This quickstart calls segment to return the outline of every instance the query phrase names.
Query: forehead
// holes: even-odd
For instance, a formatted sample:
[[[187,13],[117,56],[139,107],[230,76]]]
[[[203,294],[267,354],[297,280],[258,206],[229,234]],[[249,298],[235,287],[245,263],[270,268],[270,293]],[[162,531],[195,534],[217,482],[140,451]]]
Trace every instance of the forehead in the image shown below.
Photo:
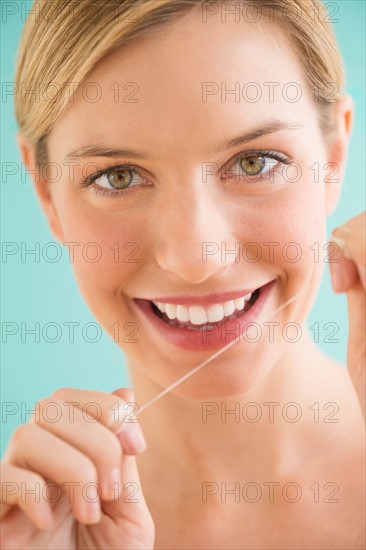
[[[239,119],[248,129],[269,118],[302,121],[314,109],[301,66],[293,46],[284,32],[277,24],[261,21],[253,24],[228,18],[224,23],[219,15],[211,17],[204,23],[200,10],[194,10],[188,15],[171,25],[114,51],[102,60],[79,88],[73,100],[56,125],[54,133],[63,137],[62,143],[65,148],[85,143],[107,141],[111,145],[119,145],[122,139],[137,148],[143,138],[145,148],[168,147],[172,145],[205,147],[209,140],[223,135],[223,128],[237,128]]]

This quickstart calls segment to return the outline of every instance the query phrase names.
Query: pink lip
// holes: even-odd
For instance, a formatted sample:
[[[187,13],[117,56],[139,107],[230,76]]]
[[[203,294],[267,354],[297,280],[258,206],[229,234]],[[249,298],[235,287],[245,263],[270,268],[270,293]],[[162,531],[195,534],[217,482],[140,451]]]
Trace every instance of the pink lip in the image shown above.
[[[149,298],[149,300],[156,302],[160,302],[168,304],[181,305],[208,305],[218,303],[222,303],[227,301],[236,299],[252,293],[258,288],[260,288],[260,285],[251,289],[234,291],[223,293],[218,293],[205,296],[187,296],[187,295],[175,297],[159,297]]]
[[[263,308],[272,289],[276,281],[274,280],[260,287],[260,294],[256,301],[247,312],[245,312],[240,316],[217,325],[212,331],[191,330],[170,325],[157,316],[152,310],[151,301],[143,299],[135,299],[131,302],[136,305],[139,315],[143,314],[143,322],[148,321],[148,331],[152,327],[155,334],[157,332],[159,336],[169,343],[186,350],[198,352],[201,351],[211,351],[219,349],[240,336],[248,323],[253,323]],[[235,293],[238,297],[243,295]],[[183,303],[178,300],[177,304]]]

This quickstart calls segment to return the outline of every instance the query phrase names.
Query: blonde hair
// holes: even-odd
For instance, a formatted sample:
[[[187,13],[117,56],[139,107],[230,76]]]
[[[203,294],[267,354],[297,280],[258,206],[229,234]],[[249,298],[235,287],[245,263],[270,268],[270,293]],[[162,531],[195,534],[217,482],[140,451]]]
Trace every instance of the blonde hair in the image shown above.
[[[41,164],[47,159],[46,144],[47,136],[76,91],[101,59],[115,49],[129,42],[158,31],[168,24],[179,21],[181,17],[198,8],[207,14],[229,2],[208,0],[144,0],[137,2],[129,0],[41,0],[36,0],[24,26],[18,53],[15,81],[15,113],[20,128],[26,138],[35,148],[37,162]],[[320,125],[325,134],[329,134],[333,126],[333,107],[342,93],[344,82],[344,67],[332,26],[327,21],[327,12],[319,0],[241,0],[240,7],[255,10],[283,28],[289,36],[297,53],[309,87],[314,90],[320,116]]]

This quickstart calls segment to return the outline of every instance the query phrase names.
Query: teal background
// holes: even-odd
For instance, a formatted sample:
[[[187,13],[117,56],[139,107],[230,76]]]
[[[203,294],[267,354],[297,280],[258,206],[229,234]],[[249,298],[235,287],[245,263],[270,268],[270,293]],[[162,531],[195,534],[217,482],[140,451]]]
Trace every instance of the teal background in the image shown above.
[[[20,253],[2,263],[1,304],[2,327],[5,322],[23,323],[32,326],[38,321],[43,327],[46,323],[57,322],[62,329],[60,341],[51,344],[43,339],[37,344],[31,336],[22,344],[19,333],[2,344],[1,389],[2,407],[8,402],[14,402],[20,411],[1,423],[1,438],[2,452],[7,444],[11,433],[18,424],[28,420],[28,415],[21,417],[20,410],[31,409],[36,401],[51,394],[57,387],[68,386],[111,392],[118,387],[130,385],[123,354],[105,332],[97,343],[86,342],[80,331],[84,324],[96,322],[85,305],[74,280],[71,266],[64,252],[62,261],[51,263],[42,260],[38,264],[31,255],[22,263]],[[328,220],[328,232],[365,208],[365,2],[361,0],[339,0],[338,22],[334,26],[346,65],[347,75],[347,90],[353,96],[356,106],[356,121],[352,138],[347,172],[341,201],[336,211]],[[17,128],[13,112],[12,98],[1,98],[1,160],[2,174],[1,197],[1,222],[2,242],[31,243],[39,242],[41,248],[52,240],[46,221],[41,213],[28,176],[19,173],[4,180],[3,167],[5,162],[21,163],[16,141]],[[348,332],[346,299],[344,295],[336,295],[332,292],[328,270],[327,265],[320,291],[309,319],[309,324],[320,323],[320,346],[326,353],[342,362],[346,360],[347,336]],[[31,5],[30,2],[2,2],[1,41],[1,60],[2,82],[13,82],[16,50],[24,20],[21,5]],[[325,343],[323,338],[331,332],[321,328],[328,322],[338,323],[340,329],[336,337],[339,343]],[[75,331],[75,341],[70,343],[64,322],[80,322]],[[20,10],[5,21],[4,4],[11,4]],[[94,332],[90,329],[87,337],[94,338]],[[54,335],[50,328],[48,339]]]

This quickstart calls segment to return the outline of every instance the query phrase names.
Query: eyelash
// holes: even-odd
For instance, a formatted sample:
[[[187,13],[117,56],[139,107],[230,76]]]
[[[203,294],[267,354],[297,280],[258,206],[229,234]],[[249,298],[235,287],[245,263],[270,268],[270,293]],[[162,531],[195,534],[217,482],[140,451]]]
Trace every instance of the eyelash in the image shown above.
[[[132,188],[127,187],[124,189],[110,189],[101,187],[97,188],[95,187],[91,187],[94,181],[107,174],[116,170],[131,170],[135,176],[135,174],[141,176],[139,167],[133,164],[122,164],[116,163],[109,166],[105,169],[101,170],[97,172],[85,179],[82,183],[82,187],[90,187],[96,193],[105,196],[112,197],[116,197],[122,194],[124,194],[135,186],[130,187]]]
[[[273,150],[253,150],[251,151],[241,152],[232,159],[220,167],[220,170],[231,162],[234,167],[241,160],[250,157],[264,157],[276,160],[279,164],[274,168],[264,173],[264,174],[240,176],[235,175],[231,177],[249,178],[256,182],[260,180],[268,179],[269,175],[274,173],[279,169],[281,164],[290,165],[294,159],[290,156],[284,154]],[[111,189],[100,187],[98,188],[90,186],[99,178],[115,170],[130,170],[134,175],[138,175],[142,177],[139,167],[133,164],[120,164],[116,163],[111,165],[104,169],[97,172],[85,179],[82,183],[82,187],[90,187],[95,193],[114,198],[126,193],[127,192],[137,186],[126,187],[125,189]],[[231,179],[226,177],[223,179]]]

